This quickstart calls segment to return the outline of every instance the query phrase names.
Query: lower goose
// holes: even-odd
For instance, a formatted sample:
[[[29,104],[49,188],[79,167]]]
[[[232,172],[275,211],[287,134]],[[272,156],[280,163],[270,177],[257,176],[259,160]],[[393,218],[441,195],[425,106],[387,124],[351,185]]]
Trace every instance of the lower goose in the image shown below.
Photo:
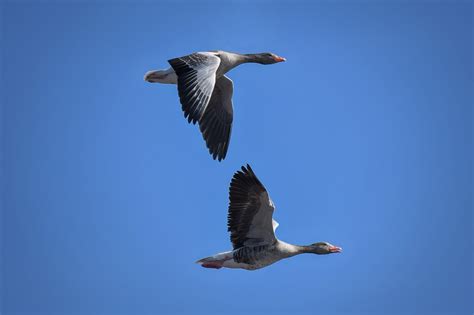
[[[249,165],[248,165],[235,173],[230,184],[229,197],[230,201],[228,213],[228,229],[233,246],[233,250],[217,254],[197,261],[202,267],[219,269],[223,267],[230,268],[237,268],[249,270],[256,270],[270,265],[282,259],[305,253],[311,253],[320,255],[342,252],[341,248],[325,242],[319,242],[306,246],[292,245],[277,239],[274,233],[279,224],[272,218],[275,207],[266,190]]]

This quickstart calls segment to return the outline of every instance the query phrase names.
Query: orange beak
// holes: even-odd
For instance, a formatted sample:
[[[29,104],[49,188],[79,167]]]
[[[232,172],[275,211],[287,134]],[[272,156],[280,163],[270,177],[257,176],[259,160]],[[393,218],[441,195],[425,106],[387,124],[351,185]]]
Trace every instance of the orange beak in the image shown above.
[[[337,246],[333,246],[329,248],[329,251],[332,253],[340,253],[342,250],[342,248]]]
[[[281,56],[277,56],[273,59],[277,62],[282,62],[286,61],[286,58],[280,57]]]

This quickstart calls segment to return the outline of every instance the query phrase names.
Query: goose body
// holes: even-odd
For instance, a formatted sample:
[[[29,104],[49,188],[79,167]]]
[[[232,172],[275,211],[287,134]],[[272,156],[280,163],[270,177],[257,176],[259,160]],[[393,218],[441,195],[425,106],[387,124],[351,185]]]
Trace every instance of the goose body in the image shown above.
[[[234,250],[221,253],[202,259],[196,262],[206,268],[237,268],[249,270],[256,270],[270,265],[280,260],[304,253],[324,254],[339,253],[343,249],[325,242],[319,242],[307,246],[293,245],[277,239],[275,235],[275,231],[279,224],[272,218],[275,207],[266,190],[249,165],[241,170],[235,173],[231,182],[229,196],[230,201],[228,215],[228,229]]]
[[[178,85],[178,92],[183,112],[189,123],[199,123],[199,127],[210,153],[214,159],[223,160],[226,156],[229,144],[233,120],[233,106],[232,102],[233,88],[233,82],[224,74],[242,63],[251,63],[270,64],[284,61],[286,59],[271,53],[249,54],[240,54],[222,51],[210,51],[208,52],[198,52],[185,56],[168,60],[171,67],[165,70],[154,70],[146,73],[144,79],[151,83],[174,84]]]

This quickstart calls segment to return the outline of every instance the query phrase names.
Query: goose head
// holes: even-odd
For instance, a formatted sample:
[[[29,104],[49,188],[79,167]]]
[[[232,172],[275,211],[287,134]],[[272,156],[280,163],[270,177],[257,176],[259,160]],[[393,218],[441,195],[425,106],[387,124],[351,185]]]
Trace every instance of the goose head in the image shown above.
[[[264,53],[252,54],[246,55],[250,58],[250,62],[251,61],[262,64],[272,64],[286,61],[286,59],[275,54],[268,52]]]
[[[341,247],[335,246],[327,242],[318,242],[308,246],[309,251],[312,253],[320,255],[335,253],[339,253],[343,250],[342,249]]]

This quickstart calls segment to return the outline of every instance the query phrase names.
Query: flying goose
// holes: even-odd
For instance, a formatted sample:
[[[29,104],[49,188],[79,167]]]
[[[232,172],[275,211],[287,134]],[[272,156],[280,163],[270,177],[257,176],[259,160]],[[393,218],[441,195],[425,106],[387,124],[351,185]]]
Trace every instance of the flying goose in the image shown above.
[[[164,70],[155,70],[146,72],[144,80],[153,83],[177,84],[182,110],[189,123],[199,122],[199,127],[210,153],[214,159],[224,160],[228,149],[232,127],[233,115],[232,97],[233,91],[233,82],[224,74],[237,66],[244,63],[272,64],[287,60],[272,53],[242,54],[220,51],[210,51],[208,52],[198,52],[185,56],[168,60],[171,68]]]
[[[272,264],[282,259],[305,253],[311,253],[319,255],[342,252],[341,248],[325,242],[319,242],[306,246],[292,245],[277,239],[275,235],[275,231],[279,224],[272,217],[275,207],[263,185],[256,176],[251,168],[247,163],[247,167],[243,167],[235,173],[230,183],[229,196],[230,202],[228,212],[228,229],[233,247],[232,251],[223,252],[197,261],[202,267],[219,269],[223,267],[230,268],[239,268],[249,270],[256,270]]]

